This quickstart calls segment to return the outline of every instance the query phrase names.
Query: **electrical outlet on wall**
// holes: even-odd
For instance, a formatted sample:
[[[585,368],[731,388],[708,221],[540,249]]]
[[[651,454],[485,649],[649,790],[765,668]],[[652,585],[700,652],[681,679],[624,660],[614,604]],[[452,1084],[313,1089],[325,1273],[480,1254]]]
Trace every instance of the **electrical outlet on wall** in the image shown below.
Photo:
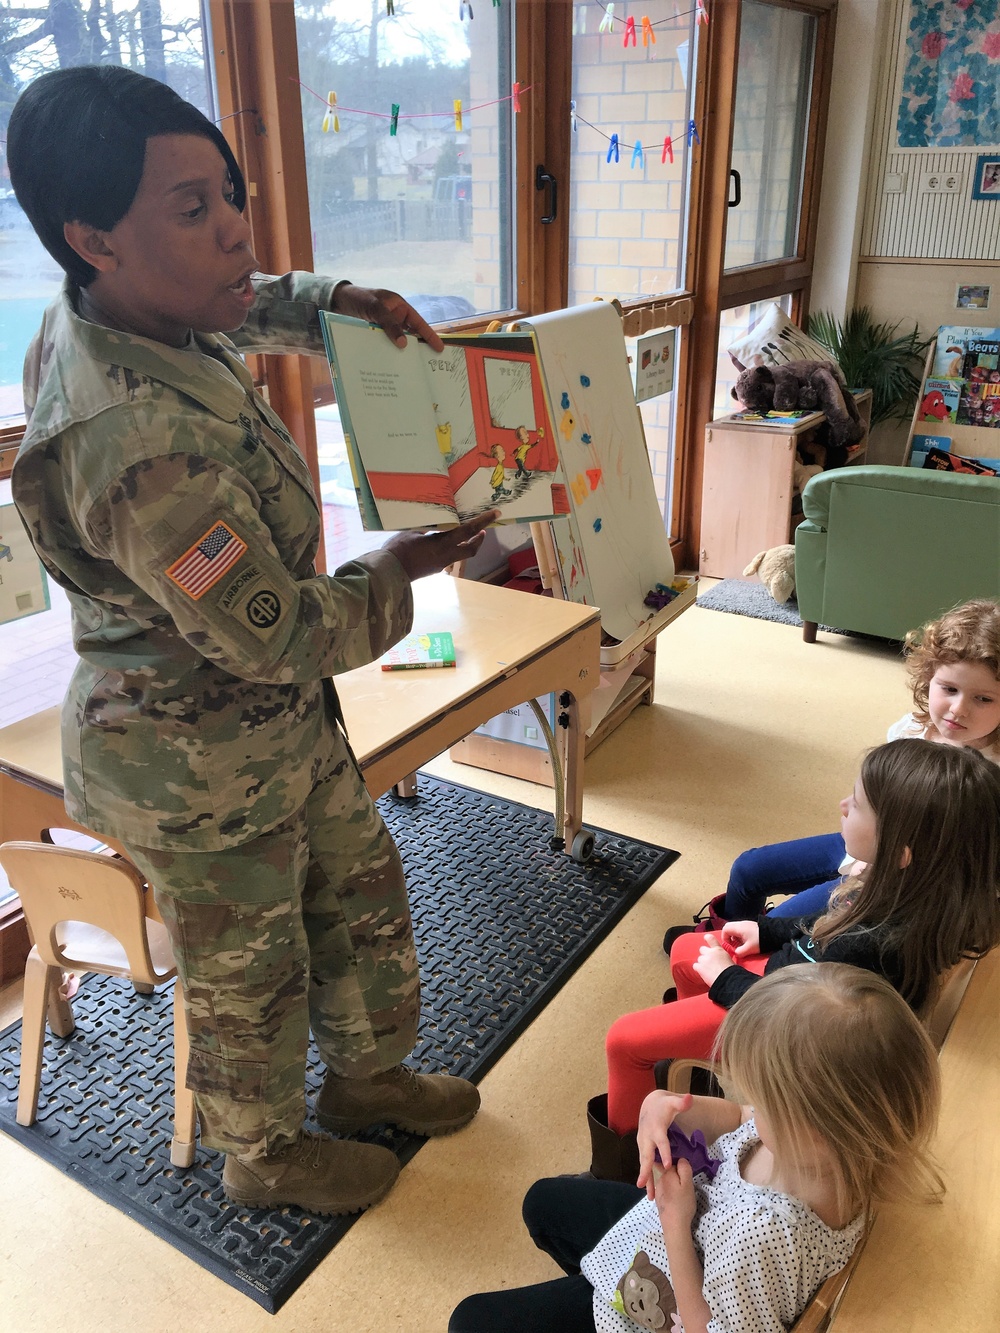
[[[937,194],[956,194],[962,191],[964,184],[964,175],[959,172],[923,172],[920,177],[919,192]]]

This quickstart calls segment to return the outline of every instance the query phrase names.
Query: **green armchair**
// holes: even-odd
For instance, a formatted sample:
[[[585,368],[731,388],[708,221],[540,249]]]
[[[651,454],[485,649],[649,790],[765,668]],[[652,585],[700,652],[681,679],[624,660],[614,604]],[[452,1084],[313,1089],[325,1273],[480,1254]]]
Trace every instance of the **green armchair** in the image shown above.
[[[809,482],[802,496],[805,519],[795,531],[796,594],[806,642],[814,642],[818,624],[894,639],[957,604],[974,597],[1000,598],[1000,478],[885,466],[852,466],[820,473]]]

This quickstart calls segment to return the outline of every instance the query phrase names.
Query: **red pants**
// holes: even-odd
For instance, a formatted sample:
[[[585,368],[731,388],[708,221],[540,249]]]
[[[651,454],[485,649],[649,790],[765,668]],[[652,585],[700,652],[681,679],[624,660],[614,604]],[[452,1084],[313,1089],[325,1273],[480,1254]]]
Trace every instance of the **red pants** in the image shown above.
[[[678,1001],[625,1015],[612,1025],[605,1040],[608,1069],[608,1124],[619,1136],[636,1130],[641,1102],[655,1087],[653,1067],[658,1060],[669,1058],[708,1058],[718,1029],[726,1013],[725,1009],[709,1000],[706,985],[692,969],[706,938],[703,933],[681,935],[675,942],[669,958],[673,979],[678,992]],[[741,963],[750,971],[762,976],[767,960],[766,956],[752,955]]]

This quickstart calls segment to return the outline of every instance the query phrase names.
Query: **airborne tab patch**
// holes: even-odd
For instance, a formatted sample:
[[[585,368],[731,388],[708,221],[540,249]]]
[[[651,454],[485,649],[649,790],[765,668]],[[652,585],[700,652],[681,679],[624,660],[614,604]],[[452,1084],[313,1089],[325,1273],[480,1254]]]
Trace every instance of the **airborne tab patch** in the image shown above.
[[[198,600],[225,575],[247,550],[246,544],[224,522],[217,522],[208,530],[176,561],[165,572],[166,576],[193,599]]]

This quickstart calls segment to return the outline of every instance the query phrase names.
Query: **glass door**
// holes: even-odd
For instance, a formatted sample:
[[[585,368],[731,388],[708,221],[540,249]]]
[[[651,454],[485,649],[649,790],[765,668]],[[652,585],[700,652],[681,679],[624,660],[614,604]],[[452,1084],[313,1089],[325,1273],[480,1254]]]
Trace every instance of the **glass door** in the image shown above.
[[[743,0],[739,42],[725,263],[726,270],[788,258],[798,253],[804,163],[811,97],[817,22],[814,15],[753,0]]]

